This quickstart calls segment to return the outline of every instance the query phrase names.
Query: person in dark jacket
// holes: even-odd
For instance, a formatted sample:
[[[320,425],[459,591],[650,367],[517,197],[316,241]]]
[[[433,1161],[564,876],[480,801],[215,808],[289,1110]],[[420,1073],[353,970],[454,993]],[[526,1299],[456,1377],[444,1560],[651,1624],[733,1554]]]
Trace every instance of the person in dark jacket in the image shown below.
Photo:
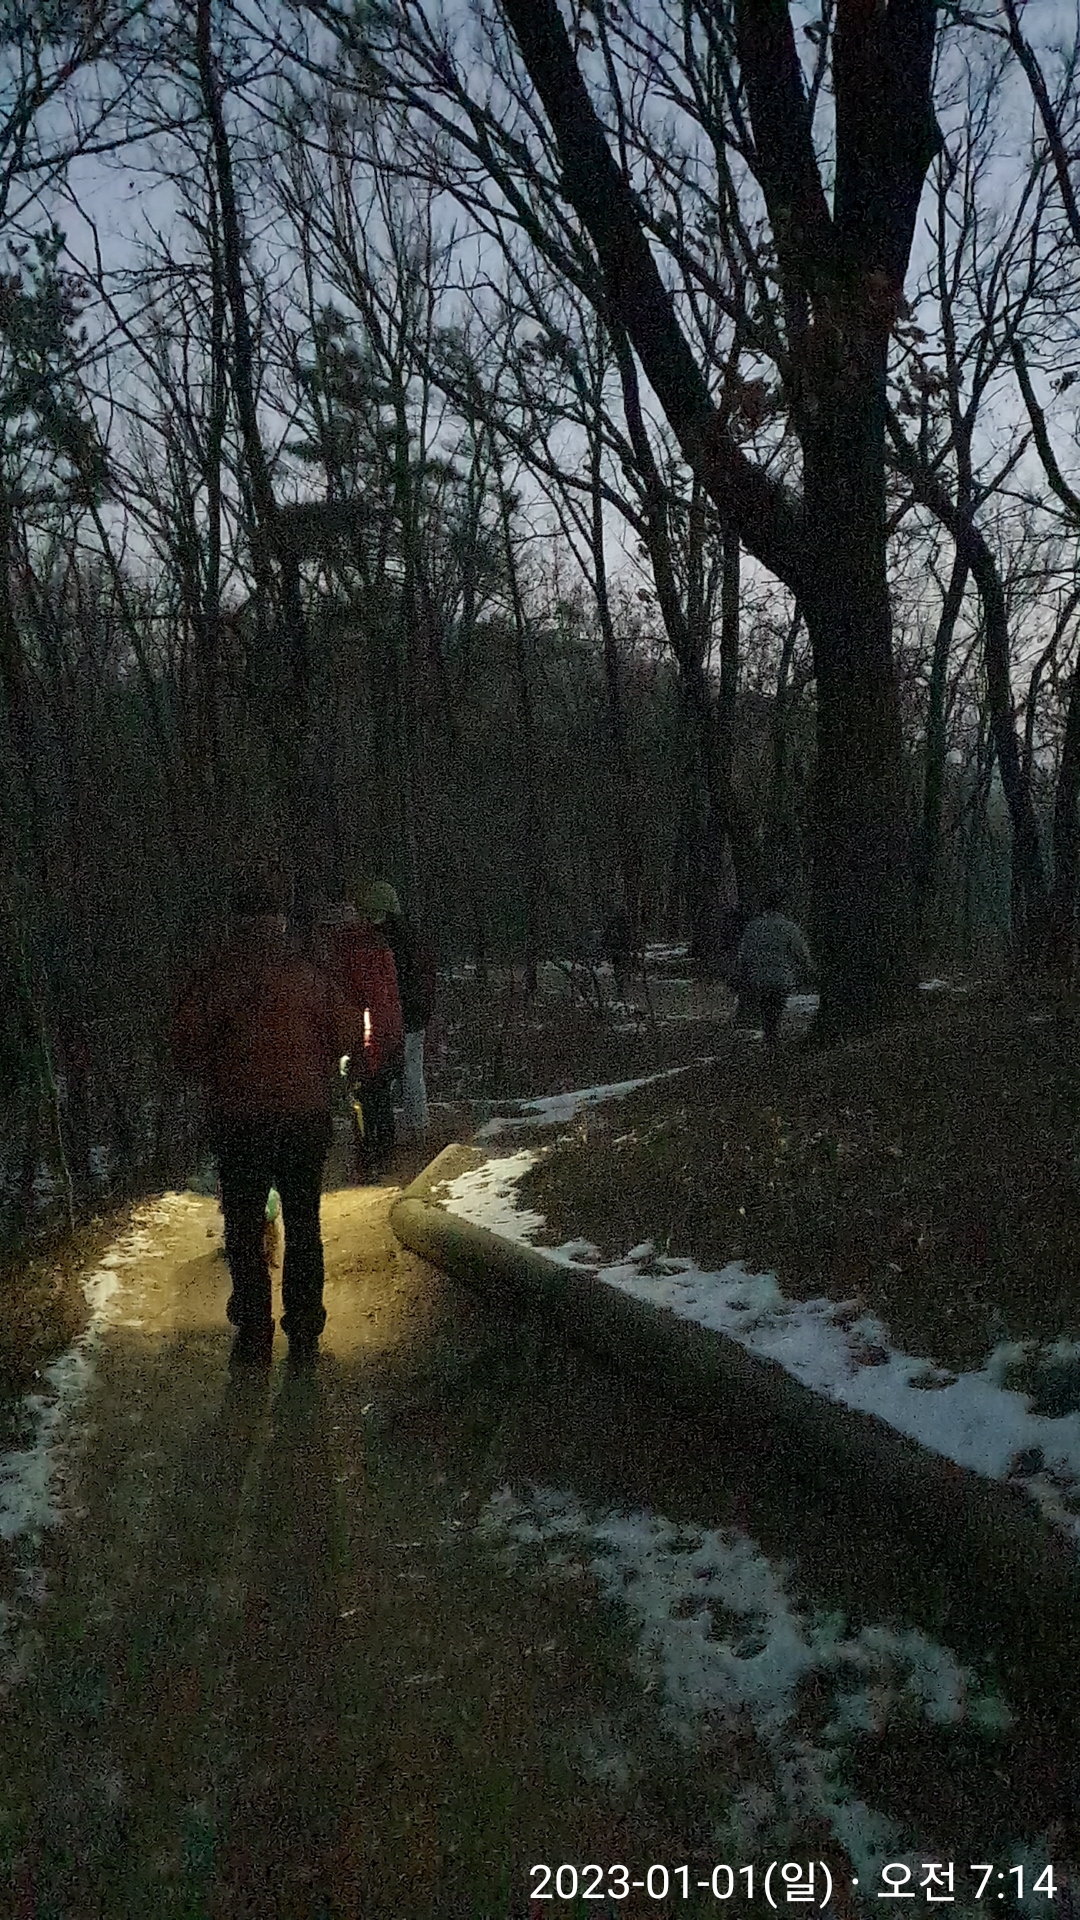
[[[357,915],[357,907],[351,903],[326,938],[327,961],[345,996],[364,1011],[364,1044],[358,1055],[349,1060],[347,1072],[357,1126],[355,1136],[357,1177],[362,1181],[378,1178],[394,1146],[393,1087],[402,1068],[404,1040],[402,1012],[394,955],[382,929]]]
[[[218,960],[195,979],[178,1003],[170,1043],[176,1066],[203,1086],[219,1174],[226,1254],[233,1288],[225,1313],[237,1330],[232,1359],[269,1364],[274,1331],[270,1273],[263,1233],[268,1190],[278,1190],[285,1235],[282,1324],[293,1360],[312,1355],[325,1322],[320,1206],[323,1167],[331,1136],[330,1091],[334,1066],[341,1055],[363,1049],[363,1016],[324,971],[287,949],[287,919],[272,891],[247,885],[234,892],[229,938]]]
[[[806,984],[812,978],[813,965],[806,939],[798,925],[779,911],[783,899],[777,892],[766,897],[765,910],[748,923],[739,945],[733,981],[740,999],[736,1012],[736,1022],[744,1022],[759,1011],[768,1045],[776,1045],[786,1000],[799,984]]]
[[[601,956],[611,964],[617,998],[621,1001],[625,1001],[633,974],[641,972],[640,941],[636,935],[633,916],[625,904],[621,904],[616,909],[605,926],[601,938]]]
[[[423,1141],[427,1130],[427,1101],[424,1071],[425,1032],[434,1015],[436,971],[434,951],[402,910],[398,896],[391,884],[381,880],[367,887],[362,896],[362,910],[370,924],[382,930],[393,952],[401,1001],[404,1035],[402,1068],[404,1124],[412,1140]]]

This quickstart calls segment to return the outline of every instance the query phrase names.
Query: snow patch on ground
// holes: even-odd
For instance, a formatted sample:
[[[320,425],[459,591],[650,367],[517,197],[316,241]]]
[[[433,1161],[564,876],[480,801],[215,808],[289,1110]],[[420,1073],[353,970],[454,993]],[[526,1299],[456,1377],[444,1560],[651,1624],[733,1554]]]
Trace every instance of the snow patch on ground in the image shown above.
[[[804,993],[794,993],[788,996],[785,1010],[788,1017],[796,1017],[802,1019],[809,1019],[817,1012],[820,1002],[820,996],[814,991]]]
[[[586,1088],[535,1100],[503,1103],[513,1112],[493,1116],[477,1129],[476,1140],[489,1139],[506,1130],[532,1126],[547,1126],[565,1123],[575,1117],[582,1110],[612,1099],[620,1099],[639,1088],[687,1071],[685,1066],[622,1082]]]
[[[661,1713],[678,1739],[693,1745],[708,1731],[731,1731],[750,1720],[762,1752],[769,1782],[756,1813],[776,1827],[826,1819],[864,1884],[887,1861],[904,1861],[913,1839],[850,1794],[844,1780],[844,1748],[850,1736],[866,1732],[884,1736],[895,1716],[942,1725],[975,1724],[989,1734],[1006,1732],[1012,1719],[1004,1699],[980,1686],[948,1649],[918,1632],[869,1627],[850,1635],[842,1614],[802,1612],[786,1592],[785,1573],[743,1532],[685,1527],[643,1509],[629,1514],[588,1512],[570,1493],[534,1486],[521,1498],[505,1486],[490,1499],[478,1522],[477,1533],[513,1564],[531,1549],[540,1549],[547,1573],[570,1580],[584,1570],[595,1579],[604,1598],[622,1606],[634,1628],[637,1671],[647,1694],[656,1691]],[[811,1675],[829,1688],[829,1717],[815,1742],[798,1725],[798,1688]]]
[[[544,1216],[523,1206],[516,1192],[516,1182],[534,1162],[537,1156],[531,1149],[523,1149],[515,1154],[489,1161],[483,1166],[450,1181],[441,1189],[449,1211],[508,1238],[523,1240],[545,1224]]]
[[[102,1258],[98,1267],[84,1276],[81,1284],[92,1316],[86,1329],[67,1351],[41,1371],[41,1385],[23,1396],[13,1412],[12,1430],[18,1444],[0,1453],[0,1540],[13,1550],[19,1563],[14,1576],[19,1601],[40,1601],[44,1596],[44,1574],[33,1558],[43,1534],[63,1519],[61,1495],[63,1441],[72,1415],[85,1397],[94,1377],[94,1355],[107,1329],[118,1324],[130,1324],[125,1269],[140,1270],[147,1261],[166,1257],[152,1242],[150,1228],[171,1223],[176,1214],[197,1203],[182,1194],[166,1194],[133,1212],[130,1226]],[[0,1601],[0,1652],[5,1650],[12,1610]],[[9,1683],[20,1674],[19,1658],[2,1675]]]
[[[891,1346],[886,1326],[856,1300],[839,1303],[823,1298],[792,1302],[784,1297],[773,1274],[751,1274],[739,1261],[709,1273],[689,1259],[658,1255],[648,1241],[605,1267],[597,1249],[576,1239],[557,1248],[533,1247],[545,1260],[591,1272],[604,1283],[738,1341],[751,1352],[774,1361],[809,1388],[842,1405],[871,1414],[936,1453],[985,1476],[1021,1486],[1046,1516],[1080,1546],[1080,1394],[1071,1410],[1055,1414],[1032,1411],[1033,1393],[1004,1384],[1024,1359],[1033,1364],[1039,1355],[1016,1342],[997,1346],[981,1369],[954,1375]],[[448,1211],[529,1245],[545,1221],[536,1212],[515,1208],[515,1185],[537,1156],[527,1150],[459,1176],[446,1185]],[[1042,1359],[1046,1371],[1080,1365],[1080,1348],[1059,1341]]]

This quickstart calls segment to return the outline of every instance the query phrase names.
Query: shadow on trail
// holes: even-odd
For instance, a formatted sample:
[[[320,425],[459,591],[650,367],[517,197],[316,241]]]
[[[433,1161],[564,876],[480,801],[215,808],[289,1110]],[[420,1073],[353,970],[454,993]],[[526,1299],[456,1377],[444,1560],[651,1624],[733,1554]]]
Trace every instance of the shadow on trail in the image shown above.
[[[89,1525],[65,1525],[50,1540],[48,1592],[33,1680],[9,1695],[6,1751],[17,1758],[8,1770],[4,1828],[7,1875],[21,1920],[82,1920],[83,1914],[171,1913],[181,1885],[199,1877],[211,1836],[206,1803],[229,1762],[221,1731],[235,1608],[235,1552],[245,1487],[263,1430],[265,1393],[253,1382],[223,1382],[214,1362],[223,1343],[211,1337],[116,1338],[99,1358],[107,1389],[94,1401],[95,1420],[84,1435],[80,1491]]]
[[[342,1264],[336,1278],[340,1336],[358,1338],[375,1308],[394,1324],[378,1344],[335,1357],[333,1311],[327,1351],[312,1371],[229,1378],[218,1296],[193,1297],[191,1330],[150,1336],[117,1329],[103,1352],[80,1474],[81,1513],[53,1536],[35,1677],[5,1700],[6,1790],[0,1829],[0,1909],[24,1920],[392,1920],[514,1920],[526,1911],[529,1861],[553,1858],[652,1861],[706,1853],[733,1798],[754,1777],[728,1728],[679,1761],[630,1669],[632,1630],[583,1592],[534,1591],[477,1545],[472,1525],[500,1485],[562,1487],[593,1511],[647,1509],[689,1528],[741,1528],[790,1569],[791,1599],[803,1609],[842,1609],[851,1624],[918,1625],[969,1659],[982,1651],[944,1583],[919,1579],[882,1516],[872,1525],[840,1510],[827,1487],[811,1498],[752,1430],[738,1444],[691,1424],[580,1355],[551,1347],[542,1326],[501,1316],[417,1262],[388,1271],[373,1228],[364,1263]],[[879,1809],[952,1843],[938,1858],[1005,1859],[1006,1846],[1072,1815],[1069,1780],[1043,1731],[1029,1719],[996,1744],[962,1728],[917,1726],[865,1742],[852,1786]],[[631,1757],[630,1776],[599,1777],[584,1761],[582,1735],[608,1722]]]
[[[312,1890],[334,1876],[342,1798],[353,1786],[346,1760],[349,1713],[340,1678],[341,1577],[348,1562],[348,1527],[338,1509],[328,1431],[330,1416],[320,1371],[284,1372],[274,1382],[268,1432],[249,1506],[241,1620],[234,1679],[238,1699],[236,1788],[226,1818],[228,1837],[217,1865],[212,1910],[223,1915],[307,1911]]]

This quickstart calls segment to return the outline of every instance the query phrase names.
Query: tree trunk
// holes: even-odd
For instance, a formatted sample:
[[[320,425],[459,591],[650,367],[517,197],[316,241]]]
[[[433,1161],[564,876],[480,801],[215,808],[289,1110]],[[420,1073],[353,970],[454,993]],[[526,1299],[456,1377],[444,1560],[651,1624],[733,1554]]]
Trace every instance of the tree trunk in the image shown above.
[[[911,482],[918,498],[934,512],[952,535],[969,566],[979,592],[984,618],[984,651],[991,728],[1013,835],[1012,855],[1023,891],[1027,946],[1031,958],[1043,951],[1047,924],[1047,888],[1034,808],[1017,738],[1010,674],[1010,641],[1006,599],[997,563],[985,536],[937,479],[935,471],[910,447],[893,414],[890,429],[900,469]]]
[[[416,810],[416,758],[418,747],[418,639],[420,628],[420,579],[423,563],[420,547],[420,517],[424,451],[422,440],[416,447],[414,470],[413,444],[403,380],[396,366],[391,376],[394,414],[394,498],[402,545],[403,576],[397,607],[397,704],[395,737],[398,757],[400,862],[407,893],[415,899],[419,863]]]
[[[930,674],[924,772],[921,843],[916,873],[915,896],[920,945],[924,950],[929,939],[940,865],[941,825],[946,749],[946,699],[949,657],[970,569],[969,558],[959,545],[955,548],[953,566],[936,630]]]
[[[911,1003],[916,982],[911,939],[910,854],[904,811],[901,728],[891,641],[891,617],[886,572],[884,423],[887,332],[856,329],[818,322],[817,360],[804,437],[806,534],[811,553],[803,605],[814,658],[817,696],[817,746],[815,856],[815,938],[821,995],[819,1034],[826,1042],[842,1030],[857,1031],[899,1016]]]
[[[731,783],[724,766],[725,753],[719,699],[713,696],[702,662],[693,660],[682,678],[697,740],[699,763],[699,794],[691,818],[692,842],[688,878],[691,951],[696,964],[707,974],[714,974],[722,964],[723,910],[730,902],[725,900],[725,855],[739,848],[739,862],[736,868],[736,892],[745,900],[751,883],[748,863],[742,858],[750,835],[737,830],[732,824]]]
[[[1072,978],[1075,968],[1077,901],[1080,884],[1080,670],[1074,668],[1070,689],[1061,762],[1057,781],[1053,827],[1054,874],[1049,906],[1049,926],[1047,944],[1047,963],[1065,978]]]
[[[602,444],[599,416],[590,439],[590,527],[594,592],[601,633],[604,680],[607,697],[614,794],[614,824],[622,905],[636,927],[640,919],[643,863],[636,820],[625,727],[621,651],[612,616],[605,551],[602,481]],[[624,341],[616,344],[625,358],[628,354]]]
[[[737,805],[732,775],[735,715],[740,653],[741,543],[737,528],[728,524],[724,536],[721,602],[721,679],[718,699],[714,698],[705,665],[709,635],[704,631],[700,518],[690,543],[689,584],[685,605],[680,593],[670,550],[667,497],[644,424],[637,373],[624,330],[616,326],[613,337],[631,443],[647,485],[647,517],[645,533],[661,615],[695,733],[702,803],[692,829],[687,891],[692,955],[699,966],[712,971],[718,963],[717,936],[725,849],[730,846],[740,894],[745,900],[753,890],[752,843],[745,818]],[[698,509],[703,488],[695,481],[692,517]],[[602,553],[602,525],[595,542]],[[599,511],[599,494],[596,490],[594,514]]]
[[[721,597],[720,680],[716,702],[717,796],[722,813],[719,823],[728,841],[740,905],[753,906],[759,879],[751,823],[737,793],[734,772],[737,709],[741,655],[741,542],[737,530],[727,523],[723,535]]]
[[[489,985],[490,977],[488,930],[481,897],[477,891],[471,895],[471,915],[473,931],[473,948],[476,985],[484,990]]]
[[[965,965],[971,966],[974,956],[974,934],[976,919],[975,899],[977,866],[987,836],[986,827],[989,798],[995,761],[995,743],[985,715],[980,715],[973,788],[969,804],[969,823],[965,849],[963,900],[963,945]]]
[[[525,795],[525,821],[526,841],[522,874],[525,898],[525,991],[529,998],[538,992],[538,964],[540,956],[540,902],[544,879],[545,836],[542,786],[536,752],[536,732],[529,672],[527,621],[521,594],[516,555],[513,545],[509,498],[500,467],[498,474],[498,488],[507,576],[510,589],[514,626],[514,659]]]
[[[886,580],[884,412],[887,344],[898,311],[927,167],[941,143],[931,98],[936,22],[933,0],[840,6],[831,53],[837,135],[831,208],[819,167],[794,24],[787,4],[737,0],[731,18],[753,138],[753,171],[767,205],[782,289],[793,317],[792,413],[805,455],[802,502],[745,455],[713,401],[659,272],[629,179],[615,159],[584,82],[556,0],[503,0],[503,9],[556,137],[564,190],[591,238],[603,273],[603,304],[624,327],[686,459],[751,552],[804,599],[818,682],[817,910],[822,990],[821,1033],[825,1037],[887,1019],[915,999],[900,729]]]
[[[220,212],[224,283],[232,324],[232,383],[256,525],[254,547],[257,611],[262,632],[272,625],[278,639],[275,684],[269,691],[269,730],[281,755],[285,778],[297,915],[302,928],[309,931],[315,886],[312,859],[313,824],[307,784],[311,753],[309,649],[297,561],[279,548],[276,503],[256,406],[253,341],[243,276],[241,235],[234,183],[231,147],[223,109],[223,90],[216,73],[212,50],[210,0],[196,0],[195,54],[203,105],[210,128]],[[279,561],[279,592],[275,597],[271,557]]]
[[[1028,959],[1040,958],[1045,950],[1047,927],[1047,896],[1046,879],[1030,786],[1025,779],[1016,732],[1010,676],[1008,617],[1003,587],[994,559],[981,535],[975,535],[972,550],[972,566],[979,584],[985,616],[985,651],[988,699],[996,756],[1012,828],[1012,861],[1018,870],[1024,910],[1024,945]]]
[[[797,603],[784,639],[778,670],[770,732],[771,746],[771,782],[766,825],[763,859],[779,871],[788,872],[794,864],[793,849],[795,824],[790,768],[788,722],[791,696],[791,671],[796,642],[803,620],[802,607]]]

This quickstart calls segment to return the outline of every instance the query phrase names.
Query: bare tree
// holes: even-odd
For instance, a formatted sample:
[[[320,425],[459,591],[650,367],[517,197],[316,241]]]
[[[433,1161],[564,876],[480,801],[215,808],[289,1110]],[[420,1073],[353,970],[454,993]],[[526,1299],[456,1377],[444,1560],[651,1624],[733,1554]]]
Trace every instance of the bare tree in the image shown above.
[[[327,876],[317,863],[326,838],[326,819],[320,817],[312,834],[312,798],[324,792],[312,741],[309,641],[300,585],[299,561],[295,548],[280,536],[278,507],[257,408],[252,331],[243,268],[243,248],[234,177],[232,149],[224,111],[225,91],[212,48],[210,0],[198,0],[195,19],[194,54],[203,108],[210,130],[220,222],[224,290],[231,321],[231,380],[254,511],[256,587],[261,629],[274,636],[280,648],[281,668],[271,677],[278,693],[270,709],[277,718],[284,765],[296,911],[301,924],[308,924],[316,896],[326,888]]]
[[[717,142],[726,154],[713,214],[733,234],[748,217],[732,190],[732,158],[768,208],[784,326],[776,347],[786,401],[804,457],[801,499],[742,450],[681,325],[650,248],[641,196],[628,176],[625,95],[614,89],[618,160],[597,113],[555,0],[505,0],[503,12],[544,115],[526,100],[527,138],[496,127],[455,72],[445,43],[412,6],[399,15],[393,60],[379,57],[375,31],[357,49],[378,66],[380,97],[397,99],[438,125],[444,144],[457,138],[515,200],[516,217],[625,333],[687,459],[746,549],[796,592],[810,631],[818,679],[817,913],[821,954],[823,1033],[874,1022],[905,1004],[913,984],[899,730],[885,568],[885,380],[889,339],[899,308],[924,173],[940,141],[930,99],[935,10],[928,0],[893,0],[886,11],[839,4],[831,47],[837,158],[832,206],[827,198],[812,132],[820,78],[806,82],[787,4],[736,5],[733,21],[708,7],[688,15],[726,76],[727,119]],[[561,215],[544,230],[551,204],[560,198],[572,208],[592,249],[583,262],[580,238],[567,244]],[[546,180],[539,183],[529,141],[539,138]],[[343,17],[323,6],[312,10],[345,34]]]
[[[969,63],[961,77],[962,126],[934,167],[933,257],[927,285],[919,290],[938,323],[934,340],[917,324],[902,328],[904,352],[888,415],[890,440],[899,473],[920,503],[938,516],[954,541],[954,560],[940,610],[931,669],[924,772],[923,821],[917,881],[922,919],[929,914],[937,864],[943,772],[945,696],[948,662],[970,577],[981,599],[987,693],[996,759],[1012,823],[1017,900],[1023,902],[1021,940],[1038,953],[1045,937],[1047,885],[1031,791],[1022,762],[1011,684],[1013,652],[1003,571],[994,536],[983,523],[998,516],[1002,492],[1022,462],[1031,436],[1012,426],[987,433],[986,418],[998,403],[1007,356],[1002,320],[1007,313],[1015,256],[1038,242],[1045,205],[1045,181],[1038,161],[1027,169],[1011,206],[1002,206],[994,172],[1002,129],[996,110],[1000,100],[1000,64]],[[991,457],[979,459],[980,433]]]
[[[1043,140],[1034,142],[1030,165],[1049,175],[1064,224],[1056,245],[1039,245],[1042,235],[1033,232],[1026,250],[1026,275],[1008,313],[1006,331],[1013,366],[1049,494],[1072,538],[1080,531],[1080,488],[1067,477],[1064,460],[1058,455],[1047,408],[1037,393],[1032,363],[1047,355],[1056,370],[1062,346],[1069,361],[1075,360],[1075,284],[1080,235],[1080,209],[1070,167],[1070,143],[1075,141],[1077,121],[1077,74],[1080,63],[1080,35],[1061,54],[1056,87],[1052,87],[1044,62],[1024,32],[1016,0],[1003,0],[1004,28],[993,26],[989,30],[1003,35],[1028,81]],[[1070,975],[1075,969],[1078,907],[1080,903],[1080,657],[1069,678],[1065,727],[1053,813],[1053,879],[1047,914],[1047,959],[1056,970]],[[1052,378],[1051,395],[1064,396],[1075,382],[1075,368],[1069,367]],[[1075,432],[1075,414],[1068,426]]]

